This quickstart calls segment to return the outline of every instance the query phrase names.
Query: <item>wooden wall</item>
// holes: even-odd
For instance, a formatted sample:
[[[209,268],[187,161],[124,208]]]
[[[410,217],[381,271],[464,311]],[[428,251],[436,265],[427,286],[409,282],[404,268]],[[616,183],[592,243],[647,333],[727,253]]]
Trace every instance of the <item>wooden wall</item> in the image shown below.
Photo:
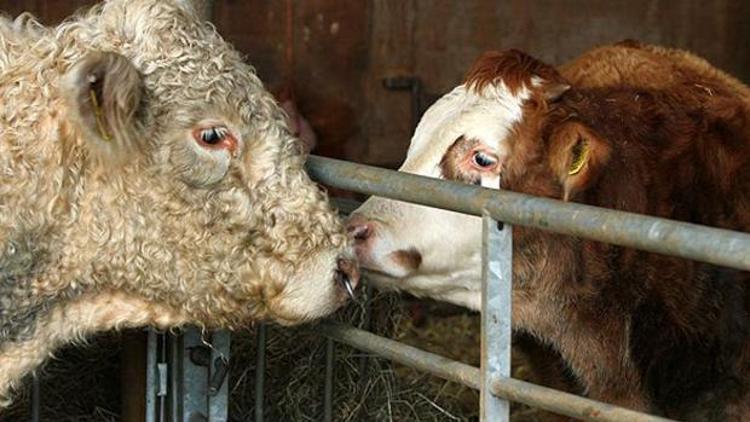
[[[562,63],[594,45],[631,38],[689,49],[746,81],[750,81],[750,25],[743,24],[750,16],[750,2],[743,0],[715,0],[708,2],[691,0],[356,0],[214,0],[213,19],[220,32],[246,54],[271,90],[291,89],[303,113],[310,120],[319,137],[318,153],[393,167],[403,158],[412,129],[410,92],[385,90],[383,78],[398,76],[417,77],[422,83],[425,103],[459,83],[465,70],[478,54],[487,49],[519,48],[550,63]],[[92,0],[0,0],[0,8],[14,15],[26,9],[39,15],[44,22],[53,23]]]

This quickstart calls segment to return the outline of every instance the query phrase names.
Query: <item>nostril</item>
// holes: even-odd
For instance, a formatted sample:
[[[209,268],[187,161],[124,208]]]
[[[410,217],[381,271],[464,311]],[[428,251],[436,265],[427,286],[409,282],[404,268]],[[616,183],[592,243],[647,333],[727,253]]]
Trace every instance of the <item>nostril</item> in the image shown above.
[[[367,240],[370,236],[372,232],[372,226],[369,224],[361,224],[363,225],[349,226],[348,231],[353,238],[358,241],[363,241]]]
[[[347,231],[356,241],[361,242],[365,241],[371,236],[374,228],[372,223],[368,219],[363,216],[359,214],[352,214],[349,219],[347,225]]]

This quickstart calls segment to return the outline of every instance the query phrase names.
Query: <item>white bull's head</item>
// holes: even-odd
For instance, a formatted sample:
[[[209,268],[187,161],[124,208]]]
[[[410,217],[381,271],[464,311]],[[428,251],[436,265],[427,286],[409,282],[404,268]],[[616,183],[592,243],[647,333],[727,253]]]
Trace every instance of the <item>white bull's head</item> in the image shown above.
[[[7,261],[5,246],[21,244],[30,236],[55,253],[42,273],[32,301],[55,300],[65,292],[73,297],[92,291],[121,291],[178,309],[187,320],[208,325],[239,326],[253,319],[271,319],[287,325],[324,316],[339,307],[357,282],[357,270],[353,251],[343,226],[324,195],[304,172],[302,146],[289,132],[283,112],[248,64],[211,26],[174,0],[111,0],[53,28],[46,28],[28,19],[0,25],[1,70],[0,162],[4,170],[0,176],[0,265]]]

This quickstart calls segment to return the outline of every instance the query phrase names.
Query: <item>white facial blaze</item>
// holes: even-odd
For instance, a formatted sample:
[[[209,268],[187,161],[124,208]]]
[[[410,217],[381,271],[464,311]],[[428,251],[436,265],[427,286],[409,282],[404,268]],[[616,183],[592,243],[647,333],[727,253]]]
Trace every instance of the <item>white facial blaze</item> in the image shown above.
[[[490,85],[479,94],[463,85],[457,87],[437,101],[423,116],[415,132],[405,161],[400,170],[421,175],[439,177],[439,162],[451,145],[461,136],[467,139],[476,139],[494,150],[500,158],[507,155],[508,149],[505,141],[513,125],[522,119],[522,105],[529,96],[529,91],[525,88],[514,97],[501,81],[496,85]]]
[[[368,278],[378,286],[406,290],[418,296],[430,297],[479,310],[481,299],[481,220],[477,217],[379,198],[371,198],[356,211],[374,222],[375,234],[364,253],[368,256],[362,259],[363,266],[378,271]],[[463,85],[457,87],[437,101],[424,115],[415,132],[405,161],[400,171],[438,178],[442,177],[440,166],[442,158],[458,138],[477,140],[497,155],[501,165],[509,150],[507,138],[514,125],[522,119],[524,102],[529,98],[530,92],[524,88],[515,95],[501,82],[488,86],[479,94]],[[422,263],[417,271],[406,273],[387,258],[392,251],[414,248],[422,254]],[[482,186],[498,189],[500,176],[486,175],[481,180]]]

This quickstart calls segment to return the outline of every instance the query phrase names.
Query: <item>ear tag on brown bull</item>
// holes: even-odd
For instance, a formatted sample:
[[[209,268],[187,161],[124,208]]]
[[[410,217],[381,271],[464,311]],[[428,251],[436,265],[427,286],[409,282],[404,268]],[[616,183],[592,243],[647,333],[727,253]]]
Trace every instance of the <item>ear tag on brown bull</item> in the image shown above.
[[[574,146],[573,151],[574,157],[568,171],[568,175],[575,175],[579,173],[587,161],[589,153],[589,146],[587,141],[581,140]]]
[[[105,128],[103,118],[103,113],[98,101],[95,91],[92,88],[90,91],[90,97],[94,113],[98,131],[102,137],[106,141],[110,141],[112,136],[108,133]]]

